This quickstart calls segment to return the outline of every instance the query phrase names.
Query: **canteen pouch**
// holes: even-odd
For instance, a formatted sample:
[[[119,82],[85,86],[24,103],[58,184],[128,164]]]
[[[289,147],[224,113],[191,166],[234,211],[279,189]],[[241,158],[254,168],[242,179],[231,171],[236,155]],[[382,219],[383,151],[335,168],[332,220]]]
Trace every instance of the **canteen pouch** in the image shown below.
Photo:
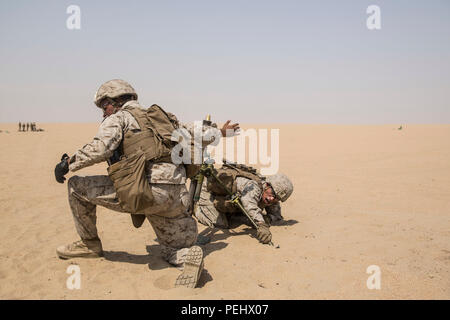
[[[144,213],[147,208],[151,207],[154,201],[151,188],[146,176],[146,172],[145,168],[146,164],[146,160],[144,152],[140,149],[132,155],[128,157],[122,157],[122,159],[108,167],[108,174],[112,181],[121,207],[128,213]]]

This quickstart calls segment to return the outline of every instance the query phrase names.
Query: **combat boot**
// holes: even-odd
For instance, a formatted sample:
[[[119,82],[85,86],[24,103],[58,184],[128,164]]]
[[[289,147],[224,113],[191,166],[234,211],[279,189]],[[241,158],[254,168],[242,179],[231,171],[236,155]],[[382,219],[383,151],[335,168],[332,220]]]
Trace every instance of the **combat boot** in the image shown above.
[[[70,244],[65,246],[61,246],[56,249],[57,255],[62,259],[67,259],[79,257],[86,258],[97,258],[103,256],[103,253],[101,241],[98,239],[94,239],[92,240],[82,240],[76,241]]]
[[[193,246],[188,251],[184,265],[184,269],[182,273],[177,278],[175,283],[175,287],[182,286],[190,288],[195,288],[197,284],[203,269],[203,253],[202,249],[198,246]]]

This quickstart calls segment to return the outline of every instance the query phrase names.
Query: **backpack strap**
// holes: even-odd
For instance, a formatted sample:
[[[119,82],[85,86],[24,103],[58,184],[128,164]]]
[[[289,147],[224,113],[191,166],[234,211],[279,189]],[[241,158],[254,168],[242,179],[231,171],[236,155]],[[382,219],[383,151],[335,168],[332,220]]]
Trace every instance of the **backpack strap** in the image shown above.
[[[127,106],[121,109],[128,112],[135,118],[135,119],[138,123],[139,127],[140,127],[141,131],[143,131],[147,128],[148,129],[149,128],[148,124],[149,122],[146,116],[146,112],[135,107]]]

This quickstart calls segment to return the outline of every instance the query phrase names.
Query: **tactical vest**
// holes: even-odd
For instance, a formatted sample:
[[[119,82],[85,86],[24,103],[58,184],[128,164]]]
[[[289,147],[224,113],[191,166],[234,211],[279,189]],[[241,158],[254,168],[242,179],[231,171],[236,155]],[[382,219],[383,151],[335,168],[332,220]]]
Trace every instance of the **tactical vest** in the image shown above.
[[[123,156],[130,156],[136,153],[139,149],[144,152],[146,160],[158,162],[158,161],[171,162],[170,158],[171,150],[175,144],[171,140],[172,133],[176,129],[170,118],[162,108],[155,104],[146,110],[135,107],[127,106],[121,109],[128,112],[129,112],[137,121],[141,130],[136,132],[137,131],[130,130],[124,135],[121,146]]]
[[[220,180],[233,194],[237,192],[236,178],[243,177],[257,182],[259,186],[263,189],[263,183],[265,178],[257,173],[257,170],[251,167],[242,164],[228,163],[224,163],[220,169],[216,169],[216,175]],[[224,196],[229,195],[224,189],[213,177],[209,177],[207,183],[207,190],[213,194],[217,196]]]
[[[137,120],[141,131],[136,131],[130,130],[126,132],[119,148],[120,160],[112,164],[108,168],[108,174],[112,181],[121,207],[127,212],[132,213],[146,213],[146,210],[152,206],[154,201],[150,185],[146,176],[146,167],[147,161],[162,162],[171,162],[171,150],[174,144],[170,139],[173,131],[176,129],[170,117],[165,113],[163,109],[156,105],[153,105],[145,111],[136,107],[126,106],[121,109],[128,112]]]

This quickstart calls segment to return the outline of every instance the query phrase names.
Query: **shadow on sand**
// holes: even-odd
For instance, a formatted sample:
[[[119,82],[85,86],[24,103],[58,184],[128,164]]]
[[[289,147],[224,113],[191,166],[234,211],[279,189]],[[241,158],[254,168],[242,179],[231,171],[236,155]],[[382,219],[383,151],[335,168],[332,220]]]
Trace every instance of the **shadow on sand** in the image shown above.
[[[120,251],[104,251],[104,258],[109,261],[127,263],[147,265],[150,270],[163,270],[161,269],[175,267],[162,259],[161,250],[160,245],[156,244],[154,245],[150,245],[146,247],[147,251],[150,254],[145,255],[141,255],[131,254],[126,252]],[[207,283],[213,280],[211,275],[207,269],[203,269],[201,276],[197,285],[197,288],[201,288]],[[218,250],[223,247],[219,244],[213,244],[209,246],[209,250],[204,249],[205,255],[213,251]]]
[[[252,226],[249,220],[245,216],[230,220],[230,229],[212,228],[208,228],[199,233],[196,245],[202,246],[203,252],[205,257],[214,252],[226,248],[229,244],[223,241],[230,237],[241,236],[248,236],[255,237],[256,231]],[[147,264],[150,270],[160,270],[171,267],[174,267],[162,258],[161,247],[159,244],[153,244],[146,247],[148,254],[140,255],[130,253],[122,251],[104,251],[104,257],[107,261],[137,264]],[[197,287],[202,287],[207,283],[213,280],[207,269],[204,269]],[[283,220],[277,221],[272,224],[274,226],[290,226],[298,223],[298,220]],[[236,231],[232,230],[242,225],[248,226],[246,228],[240,231]]]

